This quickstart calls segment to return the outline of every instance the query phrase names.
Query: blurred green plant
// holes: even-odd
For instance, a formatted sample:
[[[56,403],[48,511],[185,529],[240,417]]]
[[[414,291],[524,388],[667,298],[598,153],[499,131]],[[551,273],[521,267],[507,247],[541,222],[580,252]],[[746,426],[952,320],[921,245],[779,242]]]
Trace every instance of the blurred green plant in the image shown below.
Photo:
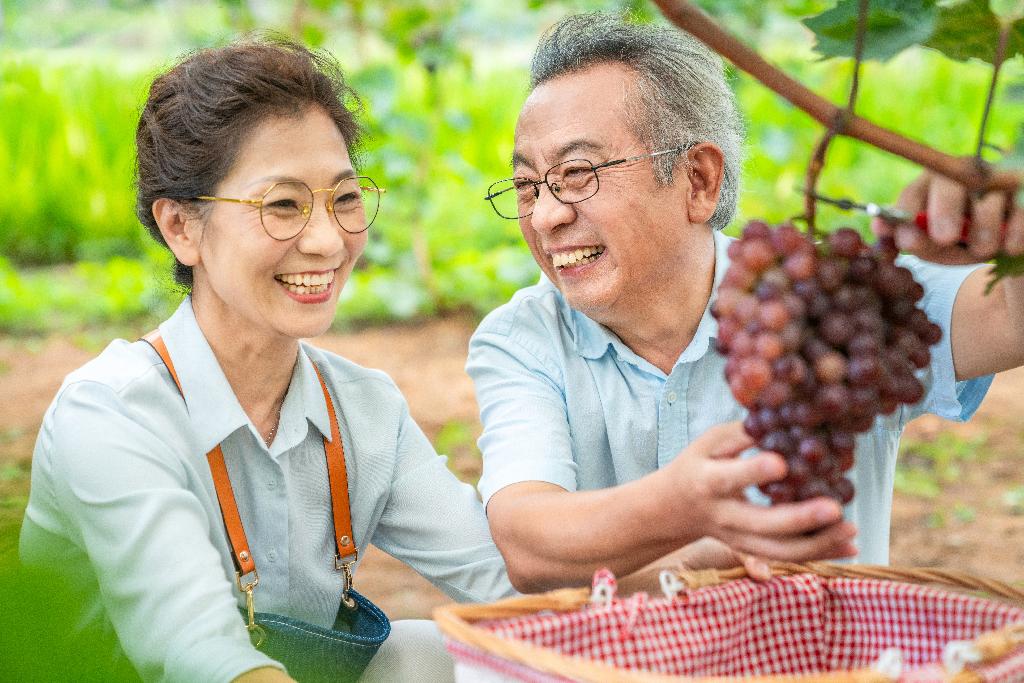
[[[143,256],[144,236],[133,213],[132,177],[134,126],[145,80],[142,75],[124,76],[105,64],[51,64],[8,56],[0,59],[0,174],[5,186],[0,198],[0,253],[17,263],[31,265],[59,263],[82,259]]]
[[[89,326],[129,321],[160,320],[168,315],[179,298],[163,279],[154,276],[154,266],[152,262],[115,257],[103,262],[85,261],[66,266],[18,271],[0,256],[0,329],[14,333],[24,334],[60,330],[73,330]]]
[[[436,451],[447,456],[449,469],[464,482],[476,485],[482,470],[482,458],[476,442],[481,430],[480,424],[475,421],[452,420],[444,424],[433,440],[433,444]]]
[[[901,441],[895,476],[895,490],[901,493],[931,499],[938,497],[945,486],[958,480],[963,464],[984,460],[987,455],[986,447],[987,435],[964,438],[952,432],[942,431],[934,439],[924,440],[905,437]],[[953,512],[959,521],[972,521],[974,512],[963,506],[959,507],[954,506]]]
[[[339,326],[427,316],[462,309],[482,314],[508,299],[515,290],[536,281],[539,272],[522,242],[517,223],[497,218],[482,199],[487,184],[509,174],[513,126],[528,83],[525,68],[512,68],[470,39],[471,29],[497,42],[502,21],[514,21],[508,3],[426,0],[385,7],[365,2],[316,0],[275,15],[307,42],[332,47],[341,58],[357,60],[348,77],[365,102],[366,139],[362,168],[388,190],[364,256],[342,295],[337,318]],[[167,286],[165,259],[147,237],[133,215],[132,148],[135,119],[157,56],[114,61],[109,51],[77,52],[78,58],[25,51],[0,53],[0,171],[9,178],[9,190],[0,197],[0,330],[23,333],[105,322],[147,320],[169,310],[181,295]],[[929,50],[913,49],[884,64],[866,64],[857,109],[870,118],[953,153],[969,154],[990,75],[983,62],[954,63]],[[741,73],[733,84],[748,121],[748,147],[737,227],[753,216],[779,222],[803,211],[798,189],[820,126]],[[849,75],[830,61],[815,61],[808,38],[794,41],[796,22],[778,14],[817,11],[827,2],[785,0],[777,11],[750,0],[731,4],[706,0],[705,7],[736,19],[746,33],[761,25],[759,48],[766,57],[832,101],[843,101]],[[853,141],[836,140],[819,187],[824,194],[887,203],[918,171],[910,164]],[[203,11],[211,25],[204,39],[265,21],[248,2],[224,2]],[[1024,97],[1000,98],[987,136],[992,144],[1010,148],[1024,116]],[[327,25],[341,17],[361,42],[355,51],[338,43],[339,32],[305,36],[307,24]],[[568,10],[597,8],[596,0],[566,0],[535,11],[552,19]],[[866,232],[867,219],[822,208],[824,226],[851,225]],[[140,15],[156,21],[171,5],[143,1]],[[1018,59],[1006,65],[1007,83],[1024,82]],[[519,48],[528,53],[532,37]]]

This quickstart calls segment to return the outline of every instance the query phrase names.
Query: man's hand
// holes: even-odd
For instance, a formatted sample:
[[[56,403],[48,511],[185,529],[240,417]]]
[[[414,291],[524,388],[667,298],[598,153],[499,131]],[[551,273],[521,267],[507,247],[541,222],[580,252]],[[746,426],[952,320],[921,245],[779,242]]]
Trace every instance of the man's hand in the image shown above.
[[[776,453],[765,452],[742,460],[738,455],[755,444],[743,430],[740,422],[734,422],[712,428],[685,448],[665,470],[671,471],[677,505],[672,506],[674,514],[691,518],[690,526],[726,544],[736,551],[760,557],[791,561],[843,558],[855,555],[857,551],[852,541],[857,529],[851,524],[843,521],[841,506],[832,498],[818,498],[806,501],[766,507],[749,502],[744,495],[746,487],[778,480],[785,476],[786,468],[784,459]]]
[[[898,201],[899,208],[912,214],[926,211],[929,223],[929,234],[912,225],[894,226],[878,219],[872,222],[872,229],[879,235],[895,234],[898,247],[923,259],[937,263],[954,265],[984,262],[997,254],[1016,256],[1024,254],[1024,208],[1010,201],[1006,193],[993,191],[969,203],[967,190],[961,184],[927,171],[904,189]],[[1024,277],[1007,277],[991,286],[991,268],[981,267],[966,277],[956,295],[949,332],[955,376],[958,381],[970,379],[1024,365]],[[964,247],[958,246],[965,214],[971,219]],[[979,343],[978,330],[985,330],[985,343]]]
[[[822,498],[803,502],[766,507],[747,502],[742,493],[747,486],[770,482],[785,477],[785,461],[775,453],[762,453],[746,460],[736,457],[753,444],[738,421],[712,428],[685,448],[669,465],[630,482],[603,489],[570,492],[547,482],[527,481],[509,485],[491,496],[487,509],[493,537],[504,557],[512,584],[521,592],[533,592],[571,585],[586,585],[597,568],[606,567],[621,577],[706,536],[714,537],[741,553],[773,559],[796,561],[847,557],[857,553],[851,542],[856,528],[842,520],[841,509],[835,500]]]
[[[1024,253],[1024,208],[1010,202],[1006,192],[991,192],[976,200],[970,202],[967,190],[957,182],[926,171],[903,190],[896,207],[913,215],[923,211],[927,213],[929,224],[928,234],[913,225],[894,226],[881,219],[875,219],[872,224],[873,231],[880,235],[895,233],[896,244],[900,249],[930,261],[945,264],[965,264],[987,261],[999,253],[1018,255]],[[966,239],[966,247],[959,246],[964,215],[971,219]]]

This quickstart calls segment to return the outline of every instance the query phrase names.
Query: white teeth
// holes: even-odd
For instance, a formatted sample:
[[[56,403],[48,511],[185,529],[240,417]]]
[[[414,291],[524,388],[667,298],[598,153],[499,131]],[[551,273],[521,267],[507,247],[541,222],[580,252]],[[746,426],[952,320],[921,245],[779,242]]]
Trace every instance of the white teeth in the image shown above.
[[[297,294],[317,294],[325,292],[333,281],[335,274],[333,270],[322,273],[292,273],[277,275],[276,279],[280,282],[290,291]]]
[[[299,286],[317,286],[330,284],[334,279],[334,271],[328,271],[324,273],[293,273],[278,275],[277,279],[282,282],[287,284]]]
[[[552,263],[557,268],[562,268],[568,266],[577,265],[583,262],[588,262],[593,260],[603,253],[604,248],[600,246],[594,246],[577,249],[573,251],[556,253],[552,255]]]

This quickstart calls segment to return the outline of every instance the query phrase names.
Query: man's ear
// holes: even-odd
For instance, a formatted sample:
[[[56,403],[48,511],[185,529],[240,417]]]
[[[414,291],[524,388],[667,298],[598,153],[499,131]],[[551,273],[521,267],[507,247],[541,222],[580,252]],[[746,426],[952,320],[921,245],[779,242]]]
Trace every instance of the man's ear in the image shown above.
[[[159,198],[153,202],[152,211],[154,218],[167,245],[174,254],[177,260],[186,266],[195,266],[199,261],[199,243],[201,232],[194,215],[191,214],[188,207],[174,200],[166,198]]]
[[[691,223],[706,223],[713,215],[719,199],[724,173],[724,155],[718,146],[710,142],[703,142],[692,147],[687,151],[684,168],[689,182],[688,195],[688,216]]]

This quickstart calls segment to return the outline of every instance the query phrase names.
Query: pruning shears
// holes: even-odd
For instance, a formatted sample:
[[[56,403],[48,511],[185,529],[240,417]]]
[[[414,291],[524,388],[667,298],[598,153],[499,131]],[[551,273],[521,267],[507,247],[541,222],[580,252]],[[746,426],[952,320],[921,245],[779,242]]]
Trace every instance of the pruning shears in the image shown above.
[[[863,212],[870,216],[879,218],[891,224],[912,224],[927,233],[929,229],[929,223],[927,213],[923,211],[914,214],[894,208],[884,206],[874,203],[859,203],[846,198],[837,199],[811,193],[814,199],[848,211],[853,210]],[[964,216],[962,221],[960,239],[958,245],[962,247],[966,246],[972,219],[968,216]]]

